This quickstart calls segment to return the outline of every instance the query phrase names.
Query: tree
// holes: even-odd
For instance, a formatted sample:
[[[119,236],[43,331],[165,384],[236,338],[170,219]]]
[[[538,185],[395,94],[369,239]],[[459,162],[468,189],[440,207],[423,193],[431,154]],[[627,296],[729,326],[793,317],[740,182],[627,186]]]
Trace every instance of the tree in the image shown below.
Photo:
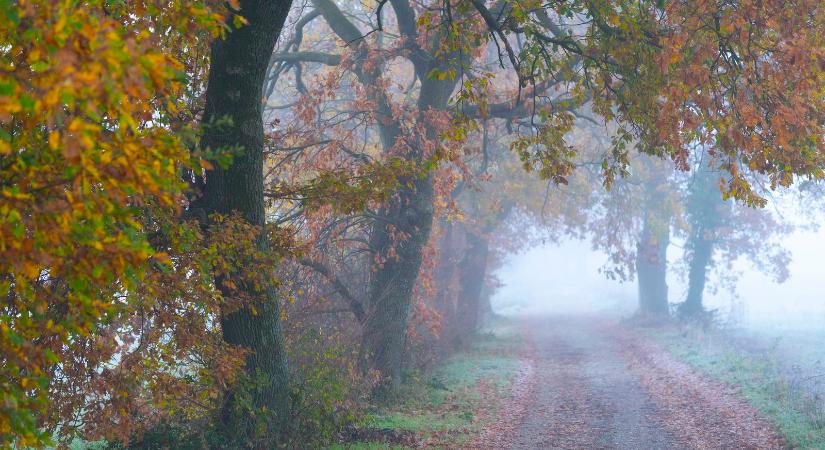
[[[790,224],[778,220],[769,210],[750,207],[722,199],[720,181],[722,175],[707,168],[705,160],[694,163],[695,170],[688,176],[675,170],[666,162],[643,156],[632,158],[627,177],[616,181],[611,191],[596,195],[594,205],[589,206],[589,228],[594,246],[608,253],[610,260],[606,267],[608,275],[623,280],[638,279],[640,313],[661,317],[669,315],[670,303],[667,275],[672,270],[667,259],[667,249],[673,239],[685,241],[682,263],[677,263],[677,270],[687,264],[688,302],[680,303],[679,310],[681,316],[698,316],[703,311],[701,300],[710,269],[715,268],[725,286],[733,291],[738,276],[731,264],[740,257],[746,257],[761,271],[781,282],[787,277],[788,256],[778,240],[792,229]],[[760,185],[758,177],[750,175],[755,185]]]
[[[492,288],[484,292],[484,287],[490,284],[491,268],[502,255],[517,252],[529,246],[580,234],[586,223],[586,211],[593,191],[601,188],[597,174],[588,174],[585,159],[589,157],[600,158],[599,152],[606,149],[596,138],[605,130],[587,126],[583,120],[577,122],[566,138],[577,154],[575,164],[578,170],[573,172],[563,186],[544,180],[524,170],[523,161],[508,146],[515,138],[503,122],[485,121],[479,137],[470,141],[480,141],[480,150],[465,160],[466,167],[458,184],[451,194],[455,201],[457,217],[440,226],[448,228],[446,235],[453,238],[438,246],[442,251],[449,254],[450,259],[439,265],[434,272],[440,275],[454,275],[454,290],[446,290],[440,285],[448,285],[446,280],[439,284],[439,295],[452,295],[447,311],[442,330],[451,345],[471,342],[472,337],[478,330],[481,316],[490,312],[489,298]]]
[[[529,115],[526,105],[511,105],[506,101],[489,107],[472,104],[477,97],[459,84],[466,69],[473,64],[473,54],[484,48],[483,35],[461,35],[458,31],[462,25],[403,1],[391,2],[400,38],[390,39],[390,35],[380,31],[371,36],[359,30],[334,3],[315,1],[316,10],[308,12],[297,23],[306,26],[315,17],[322,17],[326,23],[352,51],[342,56],[316,51],[299,51],[300,39],[294,39],[296,45],[274,55],[273,61],[296,68],[296,89],[307,91],[300,68],[305,64],[320,63],[336,67],[335,75],[324,79],[338,82],[341,71],[348,71],[355,78],[347,78],[343,88],[368,99],[357,103],[358,109],[369,111],[364,147],[380,144],[381,154],[352,155],[352,128],[342,128],[337,144],[356,160],[375,158],[385,161],[401,158],[411,170],[399,174],[395,191],[380,204],[361,215],[356,215],[346,220],[358,220],[365,215],[367,227],[361,229],[367,238],[365,247],[372,255],[364,325],[364,352],[369,358],[369,365],[385,375],[390,386],[398,385],[404,354],[404,344],[413,292],[421,268],[422,252],[432,229],[434,202],[439,197],[447,197],[450,192],[436,192],[432,169],[439,163],[461,166],[459,149],[468,132],[476,128],[473,121],[459,120],[451,109],[450,100],[458,89],[468,95],[463,115],[479,117],[487,114],[508,118]],[[392,71],[399,71],[411,84],[403,95],[398,95],[397,87],[390,82]],[[470,26],[473,22],[472,10],[464,5],[455,10],[454,18],[461,18],[462,24]],[[353,114],[352,122],[363,125],[362,114]],[[331,115],[335,124],[342,124],[342,113]],[[324,128],[324,136],[332,136],[336,126]],[[394,57],[405,58],[405,65],[393,64]],[[309,117],[313,120],[324,118],[313,112]],[[328,96],[326,89],[313,93]],[[319,105],[313,104],[314,109],[323,110]],[[316,133],[314,140],[323,142]],[[305,111],[303,102],[297,106]],[[501,96],[511,97],[508,91]]]
[[[207,217],[238,215],[247,223],[259,229],[255,239],[257,250],[266,253],[276,250],[268,240],[272,237],[267,233],[264,199],[264,169],[263,89],[269,60],[291,6],[291,0],[241,0],[230,5],[234,9],[225,22],[232,31],[224,38],[215,40],[212,45],[208,84],[204,96],[203,130],[200,145],[206,150],[238,149],[229,167],[222,167],[217,161],[207,167],[202,185],[203,195],[190,206],[193,211],[201,210]],[[269,447],[282,439],[289,419],[289,382],[276,288],[268,284],[262,286],[249,280],[242,272],[250,267],[236,267],[235,271],[216,278],[216,283],[224,297],[247,296],[253,300],[222,312],[220,323],[225,342],[246,351],[245,369],[247,376],[227,397],[221,413],[221,426],[229,447],[244,445],[258,448]]]
[[[639,312],[646,315],[665,316],[669,315],[668,288],[666,278],[668,270],[667,257],[667,249],[670,243],[671,225],[675,211],[672,206],[673,186],[669,179],[673,173],[665,167],[657,166],[653,161],[645,160],[642,163],[647,176],[643,183],[642,229],[637,243],[635,259],[635,268],[638,279]]]
[[[421,263],[421,252],[427,241],[433,220],[433,175],[426,167],[427,161],[433,159],[437,153],[440,132],[446,119],[437,112],[445,110],[456,83],[455,77],[430,77],[431,73],[460,69],[459,61],[450,54],[434,59],[423,58],[420,49],[409,56],[415,78],[420,82],[420,90],[411,110],[400,112],[385,87],[387,81],[384,72],[387,62],[371,49],[364,33],[351,23],[335,4],[326,0],[316,0],[314,5],[329,27],[352,48],[348,67],[366,98],[375,117],[373,122],[381,147],[381,157],[384,161],[400,159],[402,166],[412,169],[399,172],[394,191],[379,207],[371,211],[367,229],[368,247],[377,262],[369,277],[367,299],[365,306],[363,347],[370,366],[382,372],[393,385],[399,383],[411,299]],[[398,17],[399,29],[407,45],[418,45],[415,12],[406,2],[394,2],[393,6]],[[274,61],[288,60],[313,61],[318,55],[302,54],[293,55],[274,55]],[[428,48],[439,48],[436,35],[426,37]],[[326,57],[324,61],[339,65],[343,57]],[[349,142],[341,141],[345,149]]]
[[[152,289],[160,268],[172,269],[167,252],[152,247],[145,220],[148,210],[160,217],[175,213],[185,186],[179,176],[181,166],[195,165],[199,155],[190,155],[185,144],[186,126],[173,130],[175,111],[185,108],[179,97],[185,90],[180,70],[197,61],[196,53],[180,53],[180,48],[198,49],[204,34],[217,33],[221,14],[205,2],[144,2],[69,1],[58,4],[49,1],[9,2],[1,5],[0,24],[4,43],[0,84],[0,310],[0,447],[43,446],[57,429],[66,434],[79,426],[71,406],[90,405],[98,400],[91,392],[108,392],[100,402],[123,400],[111,393],[110,374],[100,372],[124,346],[115,342],[112,325],[128,323],[139,308],[138,293]],[[110,424],[101,419],[99,432],[112,432]],[[152,35],[145,29],[165,29],[165,34]],[[93,416],[98,408],[78,409]]]
[[[638,289],[638,313],[645,316],[666,317],[669,313],[667,275],[669,270],[667,256],[672,234],[679,232],[681,213],[681,188],[677,174],[671,163],[643,155],[636,155],[630,160],[629,175],[615,181],[609,192],[595,191],[589,208],[587,228],[594,247],[607,253],[609,258],[604,268],[605,274],[610,278],[622,281],[631,281],[636,278]]]
[[[686,299],[679,307],[679,313],[684,316],[698,316],[703,311],[702,298],[705,287],[708,266],[711,265],[714,242],[719,239],[718,232],[730,210],[730,206],[724,203],[719,194],[718,182],[711,171],[700,165],[694,176],[689,189],[686,211],[691,228],[686,245],[686,250],[689,256],[688,291]]]
[[[679,304],[679,314],[684,318],[698,318],[704,314],[703,296],[711,269],[715,269],[732,290],[736,276],[733,272],[732,263],[740,257],[748,258],[756,268],[780,283],[787,279],[790,256],[781,243],[781,238],[793,229],[793,224],[780,220],[768,209],[754,209],[722,199],[720,195],[720,174],[708,168],[703,161],[699,161],[687,187],[684,201],[685,221],[688,226],[684,257],[688,267],[688,290],[684,302]],[[755,179],[755,185],[760,186],[758,175],[749,174],[750,178]]]

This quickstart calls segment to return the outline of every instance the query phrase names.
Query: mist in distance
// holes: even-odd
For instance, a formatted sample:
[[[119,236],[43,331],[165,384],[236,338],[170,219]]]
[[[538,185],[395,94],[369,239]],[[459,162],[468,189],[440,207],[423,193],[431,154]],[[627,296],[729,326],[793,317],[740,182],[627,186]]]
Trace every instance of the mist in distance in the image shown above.
[[[564,313],[574,314],[601,313],[626,316],[633,314],[638,308],[638,294],[637,279],[622,281],[608,279],[600,270],[608,259],[607,253],[593,249],[588,240],[569,239],[556,243],[550,242],[508,255],[495,275],[503,285],[494,295],[491,301],[494,311],[505,316]],[[718,320],[734,327],[777,333],[788,331],[825,331],[825,270],[821,260],[825,252],[825,229],[814,230],[799,228],[784,238],[783,245],[791,254],[790,276],[784,283],[777,283],[754,268],[751,262],[741,258],[734,263],[737,278],[733,290],[719,284],[719,268],[711,269],[704,301],[708,310],[715,310]],[[687,280],[678,271],[685,270],[684,264],[678,264],[682,256],[684,241],[675,239],[668,248],[668,294],[671,305],[684,301],[687,291]],[[775,207],[793,209],[787,199]]]

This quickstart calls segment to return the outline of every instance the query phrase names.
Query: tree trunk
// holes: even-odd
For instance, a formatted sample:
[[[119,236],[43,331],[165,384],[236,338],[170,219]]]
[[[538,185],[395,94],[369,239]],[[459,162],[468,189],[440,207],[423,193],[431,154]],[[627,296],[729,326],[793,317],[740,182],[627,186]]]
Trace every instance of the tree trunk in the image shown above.
[[[687,298],[679,307],[679,314],[684,317],[698,317],[704,312],[703,295],[707,277],[707,270],[711,266],[717,231],[724,219],[723,214],[724,202],[721,197],[715,175],[703,166],[698,169],[690,187],[690,193],[687,206],[687,217],[692,229],[686,244],[687,255],[689,259],[689,282]]]
[[[443,219],[441,227],[444,231],[443,235],[438,244],[439,252],[439,258],[433,275],[436,288],[434,307],[441,315],[441,326],[438,341],[440,345],[439,354],[446,354],[452,351],[452,347],[455,343],[457,327],[455,325],[458,319],[458,299],[460,295],[460,272],[459,267],[465,244],[463,231],[461,227],[453,222]]]
[[[685,302],[680,305],[679,312],[684,316],[696,316],[704,311],[703,302],[703,293],[706,282],[707,269],[711,262],[713,247],[713,242],[705,237],[703,230],[700,229],[691,234],[688,246],[692,254],[689,265],[689,271],[688,282],[689,280],[688,293]]]
[[[428,174],[424,178],[413,181],[411,187],[403,187],[382,211],[381,216],[394,226],[396,232],[402,232],[408,235],[408,239],[396,243],[386,223],[377,222],[371,238],[371,247],[381,255],[386,255],[394,245],[396,256],[389,256],[371,275],[369,288],[370,312],[364,325],[363,350],[368,356],[372,368],[379,370],[385,379],[384,388],[395,390],[399,387],[404,358],[408,319],[413,289],[417,280],[422,260],[422,250],[426,244],[431,230],[433,214],[433,194],[432,175]]]
[[[465,346],[472,338],[479,329],[480,317],[482,313],[482,300],[481,296],[486,274],[489,244],[485,237],[475,232],[468,230],[466,234],[466,247],[464,257],[460,266],[460,288],[458,301],[456,335],[458,339],[457,347]]]
[[[669,243],[669,227],[666,221],[664,225],[651,218],[653,213],[649,213],[646,218],[641,236],[637,245],[636,270],[638,278],[639,300],[639,309],[642,314],[664,316],[668,315],[668,288],[666,280],[667,270],[667,258],[666,254]]]
[[[486,275],[485,278],[485,282],[482,286],[480,292],[480,300],[479,312],[480,310],[479,323],[481,327],[495,318],[495,313],[492,308],[491,299],[493,290],[486,284]]]
[[[206,173],[203,195],[192,207],[202,208],[206,216],[238,214],[250,224],[261,227],[265,225],[263,185],[263,157],[264,135],[262,117],[262,90],[268,62],[291,5],[291,0],[240,0],[241,14],[249,24],[233,29],[226,38],[213,41],[203,121],[201,147],[215,150],[239,149],[230,166],[224,169],[217,165]],[[289,415],[287,367],[277,298],[274,289],[260,291],[251,286],[238,286],[249,296],[261,300],[255,304],[255,312],[246,307],[223,314],[221,324],[224,341],[248,351],[245,368],[248,385],[241,385],[228,395],[221,416],[226,448],[256,447],[269,448],[279,439]],[[256,241],[260,251],[270,250],[262,233]],[[221,280],[216,281],[226,296],[237,294],[223,289]],[[232,122],[219,126],[214,123],[226,119]],[[231,28],[233,20],[230,16],[227,23]]]
[[[438,244],[438,259],[433,276],[437,291],[435,295],[434,305],[441,313],[444,319],[448,321],[453,316],[456,302],[455,298],[458,294],[456,281],[458,277],[457,269],[462,247],[461,237],[461,230],[453,222],[443,220],[440,227],[444,232]]]
[[[384,379],[375,392],[380,396],[396,390],[400,386],[403,363],[406,358],[405,352],[408,321],[413,289],[417,281],[422,260],[422,251],[428,240],[432,226],[434,193],[432,171],[420,176],[402,177],[399,188],[388,203],[380,210],[371,230],[370,245],[371,250],[386,260],[371,273],[369,292],[369,312],[364,328],[362,350],[367,357],[369,367],[380,372]],[[422,75],[422,85],[418,100],[419,121],[426,124],[426,115],[431,110],[442,110],[446,108],[455,84],[454,80],[438,81]],[[382,143],[387,151],[393,147],[396,139],[400,139],[400,128],[384,125]],[[423,157],[420,149],[412,149],[407,158],[420,161]],[[439,139],[437,132],[429,127],[426,138],[433,143]],[[402,233],[409,238],[400,241],[395,237]],[[430,73],[431,68],[417,71],[423,74]],[[448,65],[437,69],[447,70]],[[389,250],[394,247],[394,257]]]

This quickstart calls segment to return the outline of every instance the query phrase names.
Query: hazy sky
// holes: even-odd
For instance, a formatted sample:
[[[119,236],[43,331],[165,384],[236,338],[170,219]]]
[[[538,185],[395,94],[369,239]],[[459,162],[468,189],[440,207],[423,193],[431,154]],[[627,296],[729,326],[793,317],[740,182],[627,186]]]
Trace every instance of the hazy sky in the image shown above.
[[[493,308],[503,314],[510,314],[561,311],[568,312],[608,311],[629,314],[636,308],[637,288],[635,282],[622,283],[608,280],[598,270],[606,260],[606,255],[592,250],[586,241],[566,241],[558,245],[547,244],[509,257],[504,265],[496,274],[504,285],[493,298]],[[825,227],[817,232],[798,231],[788,236],[783,243],[791,253],[790,277],[784,284],[777,284],[753,269],[747,261],[739,261],[738,266],[744,273],[737,285],[739,299],[733,299],[729,291],[721,290],[715,295],[706,294],[706,305],[728,315],[733,308],[736,319],[746,327],[807,328],[825,328]],[[683,301],[687,288],[677,274],[671,273],[668,281],[670,302]],[[678,259],[682,250],[672,245],[669,252],[669,260]]]

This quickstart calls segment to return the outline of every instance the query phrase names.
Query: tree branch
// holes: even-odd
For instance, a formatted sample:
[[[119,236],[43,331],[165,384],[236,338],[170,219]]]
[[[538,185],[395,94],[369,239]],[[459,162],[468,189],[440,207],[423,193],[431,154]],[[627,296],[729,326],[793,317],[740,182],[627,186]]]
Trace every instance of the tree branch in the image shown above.
[[[320,52],[302,51],[297,52],[281,53],[277,53],[272,56],[273,61],[286,62],[314,62],[332,66],[340,64],[341,60],[341,56],[339,55]]]
[[[343,13],[332,0],[312,0],[313,3],[323,16],[330,27],[341,39],[348,43],[355,42],[361,39],[363,35],[357,27],[345,17]]]
[[[311,268],[328,279],[337,292],[349,303],[350,309],[353,314],[359,322],[362,322],[366,316],[364,308],[361,302],[352,295],[340,279],[336,276],[325,266],[322,263],[311,260],[307,258],[304,258],[299,261],[304,266]]]

